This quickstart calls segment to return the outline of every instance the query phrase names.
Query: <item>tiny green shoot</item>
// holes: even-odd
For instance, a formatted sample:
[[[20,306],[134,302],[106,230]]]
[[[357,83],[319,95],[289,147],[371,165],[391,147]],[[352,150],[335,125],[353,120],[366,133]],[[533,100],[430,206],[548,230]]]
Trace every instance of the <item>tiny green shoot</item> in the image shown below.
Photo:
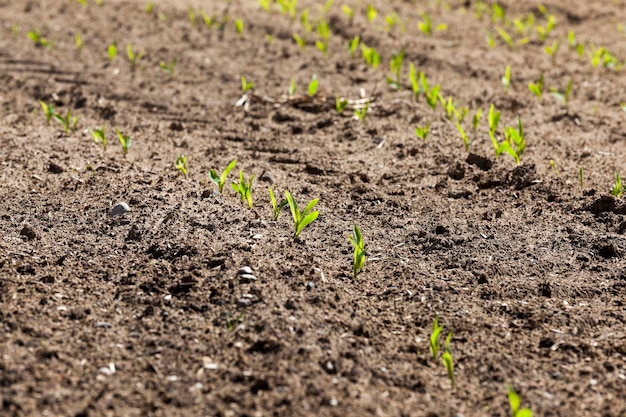
[[[210,170],[210,178],[212,182],[218,186],[219,193],[222,193],[227,177],[230,172],[236,165],[236,160],[232,160],[229,164],[221,174],[219,174],[213,169]]]
[[[115,58],[117,54],[117,50],[116,43],[114,40],[107,48],[107,51],[110,62],[112,63]]]
[[[246,201],[249,209],[251,209],[253,205],[252,196],[251,197],[253,178],[254,180],[254,174],[249,178],[248,182],[245,181],[243,171],[239,170],[239,182],[232,182],[231,186],[235,192],[239,195],[242,202]]]
[[[418,28],[424,35],[428,36],[432,35],[432,21],[429,15],[425,13],[421,13],[420,16],[422,20],[421,22],[418,22]]]
[[[123,155],[126,157],[128,151],[132,145],[132,138],[129,136],[125,135],[120,131],[116,128],[115,130],[120,142],[123,151]]]
[[[396,90],[400,88],[400,74],[404,59],[405,55],[405,50],[404,48],[399,52],[393,54],[390,63],[390,70],[394,78],[390,77],[387,77],[387,82],[391,88],[396,89]]]
[[[234,22],[235,28],[238,35],[243,35],[244,29],[244,23],[242,19],[241,18],[237,18]]]
[[[511,69],[510,65],[506,65],[505,72],[502,78],[502,83],[508,93],[509,89],[510,91],[511,79]]]
[[[102,146],[104,151],[106,152],[107,141],[106,136],[106,126],[104,125],[100,128],[90,129],[90,133],[92,134],[94,141],[94,143],[103,145]]]
[[[496,110],[494,104],[491,104],[488,115],[488,120],[489,128],[491,133],[495,133],[497,129],[499,123],[501,112]],[[480,119],[480,115],[478,118]]]
[[[369,47],[361,42],[361,48],[363,57],[368,65],[375,69],[377,68],[380,62],[380,55],[374,47]]]
[[[411,88],[414,94],[416,102],[419,98],[419,96],[422,92],[421,86],[420,84],[418,75],[417,75],[415,67],[413,63],[410,64],[409,73],[409,77],[411,84]],[[421,75],[421,70],[420,73]]]
[[[279,216],[282,209],[288,205],[288,204],[287,200],[283,199],[280,203],[277,203],[277,200],[271,187],[268,187],[268,190],[272,207],[273,213],[273,221],[277,221]]]
[[[197,24],[197,20],[196,15],[193,8],[190,5],[188,8],[188,17],[191,24],[194,28]]]
[[[82,39],[79,33],[75,33],[75,44],[78,51],[81,52],[82,50],[83,44]]]
[[[445,350],[442,356],[442,361],[447,371],[448,376],[451,382],[451,385],[454,389],[455,385],[454,363],[450,347],[451,340],[452,336],[452,332],[449,332],[446,338],[445,343]]]
[[[430,127],[430,123],[422,127],[416,127],[415,131],[417,136],[421,139],[425,141],[426,141],[427,138],[429,133]]]
[[[127,46],[127,55],[131,64],[131,68],[133,69],[135,68],[137,63],[144,55],[144,53],[136,53],[133,49],[132,43],[129,42]]]
[[[187,161],[188,159],[186,155],[179,155],[176,160],[175,164],[175,168],[183,174],[186,179],[188,174]]]
[[[468,137],[464,129],[461,124],[457,121],[454,121],[455,125],[461,136],[464,144],[465,149],[468,150],[471,144],[471,142]]]
[[[582,166],[580,166],[579,169],[579,184],[582,191],[584,188],[584,171]]]
[[[365,123],[370,104],[369,101],[362,107],[354,109],[354,113],[357,119],[358,119],[363,123]]]
[[[46,102],[40,100],[39,102],[42,109],[46,118],[47,125],[50,125],[50,122],[53,117],[55,113],[55,111],[54,107],[52,103],[44,103]]]
[[[316,75],[313,75],[310,82],[308,86],[308,94],[310,97],[314,97],[317,92],[319,83]]]
[[[292,78],[290,84],[288,91],[288,94],[290,97],[295,95],[296,91],[296,83],[295,79]]]
[[[248,82],[245,76],[241,76],[241,88],[243,93],[245,94],[253,88],[254,86],[253,82]]]
[[[560,47],[560,41],[556,40],[550,45],[546,45],[544,48],[544,52],[547,54],[554,60],[556,59],[556,54],[557,54]]]
[[[376,9],[372,4],[368,4],[367,7],[366,11],[367,15],[367,19],[370,23],[376,18],[378,13]]]
[[[340,98],[337,94],[336,99],[335,106],[336,110],[338,113],[342,113],[344,111],[348,104],[348,102],[346,99],[342,98]]]
[[[618,198],[622,197],[624,189],[622,184],[621,179],[619,172],[615,172],[615,183],[611,190],[611,194],[616,197]]]
[[[291,211],[294,224],[295,233],[294,237],[297,238],[303,229],[317,219],[319,215],[319,211],[313,211],[314,206],[318,203],[318,199],[314,199],[309,202],[306,206],[304,210],[300,211],[295,200],[289,191],[285,191],[285,196]]]
[[[502,39],[508,46],[510,49],[514,49],[515,44],[513,40],[506,30],[503,29],[497,26],[496,30]]]
[[[171,76],[175,75],[174,74],[174,70],[176,63],[176,58],[172,58],[169,64],[165,63],[164,61],[160,61],[159,67],[166,73]]]
[[[530,83],[528,87],[531,93],[532,93],[540,99],[541,99],[543,93],[544,83],[544,77],[543,73],[541,73],[539,78],[536,83]]]
[[[560,174],[557,166],[555,161],[551,159],[550,161],[550,165],[553,170],[558,177]]]
[[[515,392],[511,386],[507,385],[507,393],[510,406],[511,410],[511,417],[532,417],[533,415],[532,411],[528,408],[520,408],[521,404],[521,399],[519,395]]]
[[[570,79],[563,94],[555,88],[550,88],[550,93],[558,100],[565,104],[565,106],[568,106],[569,100],[573,85],[573,80],[570,77]]]
[[[41,31],[37,30],[32,30],[27,33],[27,36],[34,42],[36,46],[46,47],[50,47],[51,45],[49,41],[44,37],[42,36]]]
[[[347,238],[354,248],[353,259],[353,276],[355,280],[359,273],[363,271],[364,265],[366,260],[366,256],[365,247],[361,231],[356,224],[353,229],[353,234]]]
[[[63,116],[59,113],[55,113],[53,117],[57,121],[62,125],[66,134],[68,134],[71,130],[72,132],[76,131],[78,121],[78,117],[72,117],[70,108],[68,110],[65,116]]]
[[[433,329],[429,339],[429,348],[432,360],[436,359],[440,348],[439,337],[440,333],[443,331],[444,327],[443,325],[440,326],[438,322],[438,318],[437,315],[433,321]]]
[[[475,133],[477,132],[480,122],[482,114],[482,108],[479,108],[474,115],[472,121],[472,126]]]
[[[147,14],[151,14],[153,12],[154,6],[154,2],[148,2],[145,7],[145,11]]]
[[[342,12],[347,16],[351,23],[354,17],[354,9],[353,9],[347,5],[343,4],[341,7]]]
[[[357,48],[359,45],[360,41],[360,37],[357,35],[350,41],[348,45],[350,56],[354,56],[355,53]]]

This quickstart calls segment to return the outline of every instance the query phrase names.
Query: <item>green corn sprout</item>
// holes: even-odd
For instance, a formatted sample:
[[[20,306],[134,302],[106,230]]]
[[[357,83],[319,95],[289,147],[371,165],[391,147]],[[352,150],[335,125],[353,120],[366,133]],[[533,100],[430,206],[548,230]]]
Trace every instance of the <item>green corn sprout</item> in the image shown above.
[[[514,42],[510,35],[503,29],[497,26],[496,30],[502,39],[508,46],[510,49],[514,49]]]
[[[277,221],[279,216],[282,209],[288,205],[288,201],[283,199],[280,203],[279,202],[278,204],[273,191],[270,186],[269,188],[268,186],[268,190],[272,207],[273,211],[273,221]]]
[[[551,159],[550,161],[550,165],[553,170],[558,177],[559,175],[559,171],[555,161]]]
[[[511,410],[511,417],[532,417],[533,415],[532,411],[528,408],[520,408],[521,404],[521,400],[520,396],[516,393],[510,385],[507,385],[507,393],[510,406]]]
[[[154,6],[154,2],[148,2],[145,7],[145,11],[147,14],[151,14],[153,10]]]
[[[294,33],[292,34],[293,38],[302,50],[304,50],[306,46],[306,41],[299,36],[298,34]]]
[[[472,122],[473,129],[475,133],[477,132],[482,114],[482,108],[479,108],[473,117]]]
[[[28,31],[27,35],[35,44],[36,46],[47,47],[51,47],[50,43],[46,38],[42,36],[41,31],[38,30]]]
[[[452,332],[449,332],[446,338],[445,345],[445,350],[442,356],[442,361],[447,371],[449,378],[451,382],[451,385],[454,389],[455,385],[454,363],[450,347],[451,340],[452,336]]]
[[[488,123],[489,125],[490,133],[494,134],[497,129],[499,123],[501,111],[496,111],[495,108],[494,104],[491,104],[488,115]],[[478,118],[480,119],[480,115]]]
[[[560,47],[560,43],[557,39],[557,41],[555,41],[550,45],[545,46],[544,48],[544,52],[550,56],[554,61],[556,57],[556,55]]]
[[[421,22],[418,22],[418,28],[424,35],[428,36],[432,35],[432,21],[429,15],[425,13],[421,13],[420,16],[422,20]]]
[[[115,58],[117,54],[117,50],[116,43],[114,40],[107,48],[107,52],[110,62],[112,63]]]
[[[511,79],[511,68],[508,64],[505,69],[505,72],[502,78],[502,83],[508,93],[509,89],[510,91]]]
[[[580,166],[579,169],[579,182],[581,190],[585,189],[584,188],[584,171],[582,166]]]
[[[132,43],[129,42],[127,46],[127,55],[131,64],[131,68],[133,69],[135,68],[137,63],[137,62],[146,54],[142,52],[140,53],[136,53],[133,49]]]
[[[395,78],[387,77],[387,81],[391,88],[398,90],[400,86],[400,74],[404,59],[405,55],[405,50],[404,48],[398,53],[394,53],[390,62],[390,70]]]
[[[336,96],[335,108],[338,113],[342,113],[344,111],[348,104],[348,101],[345,99],[338,96]]]
[[[327,52],[327,48],[330,36],[330,28],[328,22],[323,20],[318,23],[317,28],[318,33],[321,39],[316,41],[316,47],[326,56]]]
[[[350,56],[354,56],[356,50],[360,43],[360,37],[357,35],[350,41],[348,45]]]
[[[115,130],[118,137],[121,145],[122,147],[124,157],[126,157],[128,151],[132,145],[132,138],[129,136],[124,135],[123,133],[116,128]]]
[[[415,131],[417,136],[421,139],[425,141],[426,141],[427,137],[429,133],[430,127],[430,123],[423,127],[416,127]]]
[[[238,18],[234,21],[234,23],[237,34],[241,36],[243,34],[244,30],[244,23],[242,19]]]
[[[367,14],[367,19],[370,23],[376,18],[378,13],[374,6],[368,3],[366,12]]]
[[[172,59],[168,65],[165,61],[160,61],[159,66],[164,72],[171,76],[175,75],[174,74],[174,70],[176,62],[176,58],[172,58]]]
[[[104,125],[100,128],[90,129],[90,133],[92,134],[94,141],[94,143],[101,144],[103,148],[103,151],[107,152],[106,151],[107,142],[106,135],[106,126]]]
[[[70,108],[68,110],[65,116],[63,116],[59,113],[55,113],[53,117],[57,121],[62,125],[66,134],[68,134],[71,130],[72,132],[76,131],[78,121],[78,117],[72,117]]]
[[[53,117],[55,113],[55,111],[54,107],[52,103],[44,103],[46,102],[40,100],[39,102],[46,118],[47,125],[50,125],[50,122]]]
[[[187,161],[188,159],[186,155],[179,155],[176,160],[175,164],[175,168],[182,173],[185,177],[186,178],[188,174]]]
[[[82,51],[83,44],[82,39],[79,33],[75,33],[75,43],[76,47],[79,52]]]
[[[550,88],[549,90],[552,95],[558,100],[565,104],[565,106],[568,106],[569,101],[571,92],[573,87],[573,80],[570,77],[570,79],[563,94],[558,90],[555,88]]]
[[[546,25],[544,26],[537,25],[536,28],[537,33],[540,41],[545,43],[545,41],[552,31],[553,30],[556,23],[556,19],[554,15],[548,15]]]
[[[492,6],[492,13],[491,17],[493,22],[495,23],[499,21],[503,23],[506,21],[504,9],[499,4],[495,3]]]
[[[452,120],[455,116],[457,120],[461,120],[462,116],[458,109],[456,107],[451,96],[446,99],[439,93],[439,99],[443,106],[446,114],[447,119]]]
[[[440,347],[439,338],[440,333],[443,331],[444,327],[439,325],[438,321],[438,317],[436,316],[433,322],[433,329],[429,339],[429,348],[431,356],[433,360],[437,357]]]
[[[466,151],[469,150],[471,143],[465,131],[461,125],[458,121],[454,122],[462,138],[464,145]]]
[[[188,8],[188,17],[191,24],[194,28],[197,24],[197,22],[196,15],[192,7],[190,5]]]
[[[351,23],[354,17],[354,9],[353,9],[346,5],[342,5],[341,8],[342,12],[347,16],[350,21]]]
[[[221,174],[219,174],[213,169],[211,169],[209,174],[212,182],[218,186],[219,193],[222,193],[227,177],[230,172],[236,165],[236,160],[232,160],[229,164]]]
[[[294,237],[297,238],[303,229],[317,219],[319,215],[319,211],[313,211],[314,206],[318,203],[318,199],[314,199],[309,202],[306,206],[304,210],[300,211],[295,200],[289,191],[285,191],[285,195],[291,212],[294,224],[295,233]]]
[[[369,101],[361,108],[356,108],[354,111],[355,116],[363,123],[365,123],[370,104]]]
[[[239,195],[242,202],[246,201],[249,209],[251,209],[253,205],[252,196],[251,194],[252,190],[252,186],[254,175],[250,177],[247,183],[244,178],[243,171],[239,170],[239,183],[235,182],[231,183],[231,186],[235,192]]]
[[[288,90],[288,94],[290,97],[295,95],[296,91],[296,83],[295,79],[291,79],[290,85]]]
[[[615,172],[615,183],[611,191],[612,195],[618,198],[622,197],[624,189],[621,180],[619,172]]]
[[[370,65],[373,69],[377,68],[380,62],[380,56],[374,47],[369,47],[361,42],[361,48],[363,57],[368,65]]]
[[[418,78],[415,67],[413,63],[410,64],[409,73],[409,78],[411,83],[411,87],[415,97],[416,102],[419,98],[419,96],[422,91]]]
[[[521,120],[518,115],[517,120],[518,124],[518,128],[509,127],[505,127],[504,130],[505,139],[502,143],[498,143],[494,134],[490,135],[497,156],[503,153],[509,154],[519,166],[520,161],[520,157],[523,153],[526,146],[523,127]]]
[[[313,97],[317,92],[319,83],[316,75],[313,75],[310,82],[308,86],[308,93],[310,97]]]
[[[313,29],[313,28],[309,21],[309,14],[310,10],[309,8],[305,8],[302,12],[300,18],[301,24],[307,33],[311,33]]]
[[[541,98],[543,93],[544,83],[544,77],[543,73],[541,73],[539,78],[536,83],[530,83],[528,87],[531,93],[535,94],[540,100]]]
[[[254,87],[254,84],[252,82],[248,82],[245,76],[241,76],[241,88],[243,93],[245,94]]]
[[[421,70],[419,73],[420,85],[419,89],[424,95],[429,106],[434,110],[436,110],[437,103],[439,98],[440,85],[437,85],[431,88],[430,89],[425,75]]]
[[[353,234],[347,238],[354,247],[353,260],[353,277],[356,279],[359,273],[363,271],[364,265],[366,260],[366,256],[365,247],[361,231],[356,224],[353,229]]]

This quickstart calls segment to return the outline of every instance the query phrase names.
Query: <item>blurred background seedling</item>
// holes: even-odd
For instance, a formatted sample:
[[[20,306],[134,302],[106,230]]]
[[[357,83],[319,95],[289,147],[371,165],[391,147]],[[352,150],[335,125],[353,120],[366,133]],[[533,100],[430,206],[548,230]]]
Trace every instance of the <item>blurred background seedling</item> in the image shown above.
[[[223,193],[223,190],[227,177],[232,169],[236,166],[236,160],[232,160],[228,165],[223,172],[219,174],[213,169],[211,169],[209,175],[212,182],[218,186],[219,194]]]
[[[103,147],[103,151],[106,152],[107,143],[106,132],[106,127],[104,124],[101,128],[97,128],[89,130],[93,137],[94,141],[94,143],[99,144]]]
[[[246,183],[242,169],[239,172],[239,182],[232,182],[231,186],[235,192],[239,195],[242,202],[247,202],[248,209],[251,209],[253,205],[252,196],[252,187],[254,176],[253,174]]]
[[[186,155],[179,155],[176,160],[175,164],[175,168],[184,175],[185,178],[187,178],[188,172],[187,164],[188,158]]]
[[[124,157],[126,157],[128,152],[132,145],[132,139],[130,136],[124,135],[121,131],[116,128],[115,130],[119,140],[122,147]]]
[[[55,113],[55,111],[54,107],[52,103],[44,103],[46,102],[40,100],[39,102],[42,109],[44,113],[46,119],[47,125],[50,125],[50,121],[51,121]]]

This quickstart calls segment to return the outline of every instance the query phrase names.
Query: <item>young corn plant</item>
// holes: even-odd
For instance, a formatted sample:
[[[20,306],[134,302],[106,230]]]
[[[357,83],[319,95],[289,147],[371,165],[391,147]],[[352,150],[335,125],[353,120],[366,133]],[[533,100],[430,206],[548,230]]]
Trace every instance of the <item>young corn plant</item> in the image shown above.
[[[368,22],[373,22],[376,18],[378,14],[378,12],[374,6],[372,4],[368,4],[367,7],[366,11],[367,17]]]
[[[616,197],[618,198],[622,197],[624,192],[624,188],[622,184],[621,179],[619,172],[615,172],[615,183],[612,188],[611,190],[611,194]]]
[[[542,98],[543,91],[544,85],[544,77],[543,73],[541,73],[539,78],[536,83],[530,83],[528,87],[530,92],[532,93],[540,99]]]
[[[127,55],[129,60],[131,64],[131,69],[135,70],[137,62],[146,54],[144,52],[138,53],[135,52],[133,48],[132,43],[129,42],[127,46]]]
[[[290,84],[288,91],[288,95],[291,97],[295,95],[296,91],[296,83],[295,79],[292,78]]]
[[[211,169],[209,175],[212,182],[218,186],[219,193],[222,194],[223,190],[227,177],[230,172],[236,165],[236,160],[232,160],[228,165],[223,172],[219,174],[213,169]]]
[[[342,98],[340,98],[337,94],[336,99],[335,106],[336,110],[338,113],[342,113],[344,111],[348,104],[348,102],[346,99]]]
[[[298,35],[297,33],[293,33],[292,37],[301,49],[304,51],[306,47],[306,40],[305,40]]]
[[[357,34],[348,44],[348,47],[350,55],[350,56],[354,56],[355,53],[360,43],[360,38]]]
[[[32,30],[27,33],[28,38],[30,38],[37,47],[51,47],[51,43],[43,36],[42,37],[41,31],[37,30]]]
[[[107,52],[110,62],[112,63],[115,58],[117,54],[117,50],[116,43],[114,40],[107,48]]]
[[[532,411],[528,408],[521,408],[521,400],[520,396],[516,393],[510,385],[507,385],[507,392],[509,403],[511,410],[511,417],[532,417],[533,415]]]
[[[270,186],[269,188],[268,186],[269,197],[270,195],[270,200],[273,212],[273,221],[277,221],[280,214],[283,208],[287,206],[288,204],[287,200],[283,199],[280,203],[278,203],[273,191]]]
[[[313,210],[314,206],[318,203],[318,199],[311,200],[306,206],[304,210],[300,210],[295,200],[289,191],[285,191],[285,196],[291,212],[293,220],[295,233],[293,237],[297,238],[303,229],[317,219],[319,215],[319,212]]]
[[[446,115],[447,120],[453,120],[454,117],[458,120],[461,120],[462,116],[458,109],[456,107],[451,96],[446,99],[439,93],[439,99],[441,103],[444,108]]]
[[[254,84],[252,82],[248,82],[245,76],[241,76],[241,88],[243,93],[245,94],[249,91],[254,87]]]
[[[101,128],[97,128],[89,130],[93,137],[94,141],[94,143],[99,144],[103,147],[103,151],[106,152],[107,141],[106,134],[106,127],[104,124]]]
[[[426,77],[424,73],[420,71],[419,75],[421,87],[421,91],[422,91],[426,99],[427,103],[432,109],[432,110],[436,110],[438,100],[440,95],[439,93],[440,89],[440,85],[436,85],[430,89]]]
[[[495,131],[493,134],[490,130],[490,135],[495,152],[497,157],[503,153],[506,153],[512,157],[519,166],[520,161],[520,157],[523,153],[526,146],[523,127],[521,120],[518,115],[517,120],[518,124],[518,128],[510,127],[505,127],[504,132],[505,140],[500,144],[495,137]]]
[[[371,66],[372,68],[376,69],[380,63],[380,56],[374,47],[369,47],[361,42],[361,48],[363,57],[367,64]]]
[[[427,138],[429,133],[431,124],[429,123],[423,127],[421,127],[417,126],[415,131],[417,136],[425,142]]]
[[[418,101],[419,97],[422,92],[421,86],[419,80],[419,76],[416,71],[415,67],[413,63],[411,63],[409,69],[409,79],[411,84],[411,88],[414,94],[415,100]],[[421,75],[421,70],[420,73]]]
[[[497,26],[496,30],[502,39],[507,45],[510,49],[514,49],[515,45],[515,44],[512,38],[508,33],[507,31]]]
[[[482,108],[479,108],[474,115],[472,120],[472,124],[473,130],[475,134],[477,133],[481,118],[482,114]]]
[[[124,158],[127,154],[129,150],[132,145],[132,138],[129,136],[125,135],[120,131],[116,128],[115,130],[119,140],[122,147]]]
[[[555,98],[561,102],[567,107],[569,102],[570,96],[573,86],[573,81],[570,77],[570,79],[568,83],[564,92],[562,93],[558,90],[555,88],[550,88],[550,92]]]
[[[330,36],[330,28],[328,22],[323,20],[318,23],[317,28],[318,34],[320,38],[316,42],[316,46],[319,51],[325,56],[327,56],[328,44]]]
[[[455,125],[461,136],[464,144],[465,150],[468,151],[471,144],[471,142],[461,124],[457,121],[454,121]]]
[[[82,50],[83,44],[82,39],[79,33],[75,33],[75,44],[78,52],[80,53]]]
[[[354,109],[354,113],[355,117],[363,123],[367,122],[366,121],[366,117],[369,109],[370,104],[368,101],[363,107]]]
[[[504,87],[507,92],[510,90],[511,82],[511,68],[508,64],[505,69],[505,72],[502,78],[502,83]]]
[[[46,119],[47,125],[50,125],[50,122],[55,114],[55,110],[53,104],[51,103],[44,103],[46,102],[40,100],[39,102],[42,109],[44,113]]]
[[[432,21],[429,15],[423,12],[420,16],[422,20],[421,22],[418,22],[418,28],[424,35],[428,36],[432,35]]]
[[[184,175],[186,179],[188,174],[187,161],[188,159],[186,155],[179,155],[176,160],[175,164],[175,168]]]
[[[172,58],[169,64],[168,64],[164,61],[160,61],[159,66],[164,72],[171,76],[174,76],[174,71],[176,63],[176,58]]]
[[[236,33],[240,36],[242,36],[244,31],[244,23],[242,19],[241,18],[237,18],[234,22]]]
[[[62,125],[66,134],[69,134],[70,130],[74,133],[77,129],[78,117],[72,117],[70,108],[68,110],[65,116],[63,116],[59,113],[55,113],[53,117],[57,121]]]
[[[241,169],[239,172],[239,182],[235,182],[231,183],[231,186],[235,192],[239,195],[242,202],[247,202],[248,208],[251,209],[253,205],[252,196],[251,194],[252,190],[252,186],[254,175],[249,178],[248,182],[245,181],[243,172]]]
[[[390,63],[390,70],[394,77],[387,77],[387,82],[392,89],[398,90],[400,87],[400,74],[404,59],[405,55],[405,50],[404,48],[399,52],[393,54]]]
[[[438,322],[438,317],[436,316],[433,321],[433,328],[429,340],[429,348],[432,360],[435,360],[437,356],[440,349],[439,336],[445,327],[442,325],[440,326]]]
[[[356,279],[359,273],[363,271],[366,258],[366,254],[365,247],[361,231],[360,230],[356,224],[353,229],[353,234],[347,237],[354,249],[353,258],[353,278]]]
[[[319,84],[319,82],[316,75],[313,75],[310,82],[308,86],[308,95],[311,97],[315,96],[317,92]]]
[[[452,388],[456,387],[455,386],[454,363],[452,354],[450,349],[450,345],[452,336],[452,332],[449,332],[446,338],[445,343],[445,349],[442,355],[442,362],[447,371],[448,376],[450,380]]]

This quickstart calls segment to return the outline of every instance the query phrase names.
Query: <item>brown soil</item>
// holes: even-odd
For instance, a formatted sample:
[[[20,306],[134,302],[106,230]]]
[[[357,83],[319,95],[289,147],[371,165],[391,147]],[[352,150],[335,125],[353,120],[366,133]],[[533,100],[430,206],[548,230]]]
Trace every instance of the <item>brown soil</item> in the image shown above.
[[[295,22],[277,11],[263,12],[255,0],[193,4],[199,24],[190,24],[186,2],[159,2],[149,15],[143,2],[105,0],[102,7],[70,1],[0,1],[0,234],[0,414],[4,416],[272,416],[510,416],[505,384],[509,383],[538,416],[626,416],[626,275],[625,202],[610,195],[616,170],[625,174],[626,79],[622,70],[593,66],[567,45],[567,30],[574,30],[579,41],[605,47],[623,61],[626,56],[625,1],[543,2],[558,24],[544,45],[533,30],[528,44],[508,49],[487,14],[478,20],[474,1],[465,9],[457,2],[374,2],[380,15],[370,24],[362,1],[351,23],[336,2],[327,14],[332,32],[326,58],[315,47],[313,34],[302,52],[291,34],[305,35],[298,15],[308,5],[312,22],[323,14],[320,7],[301,0]],[[411,62],[446,96],[471,109],[463,125],[472,137],[471,119],[476,109],[484,109],[479,132],[468,153],[441,106],[432,112],[422,97],[416,102],[407,75]],[[492,102],[502,111],[501,126],[513,126],[518,114],[525,125],[527,148],[518,167],[507,154],[495,159],[485,116]],[[289,189],[301,204],[318,197],[320,217],[295,239],[288,209],[274,223],[266,189],[270,185],[280,197]],[[428,342],[435,316],[451,332],[457,386],[453,389],[440,358],[431,361]],[[235,158],[238,166],[228,177],[255,175],[251,211],[228,186],[219,195],[207,172],[222,169]],[[347,238],[356,223],[363,231],[368,256],[363,273],[352,279],[352,248]],[[79,117],[78,131],[66,134],[55,120],[47,126],[38,99]],[[350,58],[346,44],[356,35],[382,53],[380,68],[370,69],[359,55]],[[364,124],[349,109],[340,115],[334,110],[334,96],[361,99],[361,91],[373,100]],[[526,87],[544,73],[546,86],[563,90],[571,77],[573,88],[568,108],[547,92],[540,101]],[[538,26],[546,22],[534,1],[505,1],[507,19],[534,12]],[[387,86],[391,55],[406,47],[400,90]],[[416,28],[422,11],[449,28],[426,36]],[[254,83],[254,96],[247,106],[238,106],[242,74]],[[106,124],[109,143],[105,153],[87,130]],[[395,10],[407,29],[385,30],[384,17]],[[134,138],[127,157],[123,157],[114,127]],[[185,179],[173,166],[180,153],[189,156],[189,176]],[[307,84],[315,73],[321,85],[315,100],[305,100]],[[39,29],[53,47],[36,47],[26,32]],[[125,54],[128,42],[144,55],[133,70]],[[231,21],[205,28],[198,8],[220,21],[227,14]],[[507,63],[512,67],[512,87],[508,93],[500,81]],[[282,100],[293,77],[300,100]],[[559,38],[562,43],[554,61],[543,50]],[[235,274],[247,265],[258,279],[250,283]],[[109,211],[123,200],[131,211],[112,218]],[[426,142],[416,137],[415,126],[432,125]],[[110,64],[106,50],[116,40],[118,56]],[[172,77],[158,66],[177,58]],[[83,51],[76,52],[74,33],[82,35]],[[241,37],[235,30],[236,17],[245,23]],[[487,30],[496,38],[494,49],[485,40]],[[580,166],[585,167],[583,188],[578,180]]]

